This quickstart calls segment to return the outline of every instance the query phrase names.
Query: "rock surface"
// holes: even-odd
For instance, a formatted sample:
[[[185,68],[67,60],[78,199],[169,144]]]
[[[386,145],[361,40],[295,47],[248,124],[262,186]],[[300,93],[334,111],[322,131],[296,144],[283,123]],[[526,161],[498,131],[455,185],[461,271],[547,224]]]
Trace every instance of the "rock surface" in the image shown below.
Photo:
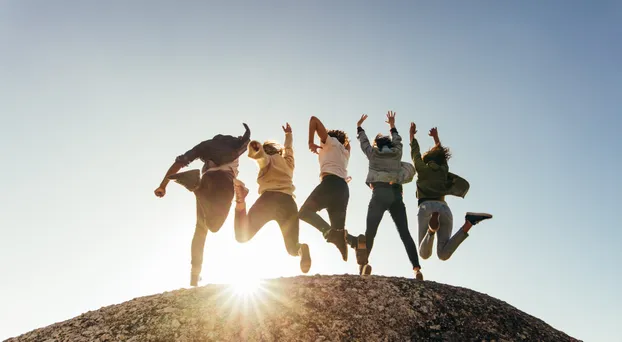
[[[36,330],[5,341],[41,341],[45,342],[70,341],[129,341],[133,342],[164,341],[556,341],[578,341],[544,322],[492,297],[467,289],[427,281],[423,282],[402,278],[377,276],[367,277],[344,275],[340,276],[306,276],[266,280],[255,295],[236,295],[227,285],[212,285],[191,289],[184,289],[141,298],[91,311],[69,320]]]

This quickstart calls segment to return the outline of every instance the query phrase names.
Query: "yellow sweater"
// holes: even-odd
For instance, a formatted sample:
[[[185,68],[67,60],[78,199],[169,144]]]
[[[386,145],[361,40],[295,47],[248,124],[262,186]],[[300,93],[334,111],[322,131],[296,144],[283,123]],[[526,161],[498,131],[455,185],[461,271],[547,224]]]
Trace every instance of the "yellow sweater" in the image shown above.
[[[294,196],[294,192],[295,188],[292,181],[295,164],[294,160],[292,144],[292,133],[287,133],[285,139],[283,155],[277,154],[271,155],[267,155],[263,148],[263,144],[259,143],[260,147],[259,151],[254,151],[250,146],[253,142],[249,143],[248,152],[249,157],[256,160],[260,168],[257,180],[259,187],[258,191],[260,195],[267,191],[272,191],[285,193]]]

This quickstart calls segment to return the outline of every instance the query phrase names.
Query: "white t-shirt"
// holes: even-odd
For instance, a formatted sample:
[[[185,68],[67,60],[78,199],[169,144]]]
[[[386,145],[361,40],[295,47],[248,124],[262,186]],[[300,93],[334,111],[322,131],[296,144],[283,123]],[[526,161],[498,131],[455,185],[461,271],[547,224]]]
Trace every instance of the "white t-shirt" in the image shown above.
[[[321,148],[319,151],[320,175],[327,173],[332,174],[347,180],[348,178],[347,166],[349,161],[350,153],[343,144],[339,142],[336,138],[328,136],[325,143],[321,143]]]
[[[239,170],[239,158],[236,158],[233,162],[219,166],[217,166],[210,160],[209,159],[207,163],[205,163],[202,169],[202,172],[203,176],[206,172],[219,171],[227,171],[231,172],[237,179],[237,177],[239,173],[238,168]]]

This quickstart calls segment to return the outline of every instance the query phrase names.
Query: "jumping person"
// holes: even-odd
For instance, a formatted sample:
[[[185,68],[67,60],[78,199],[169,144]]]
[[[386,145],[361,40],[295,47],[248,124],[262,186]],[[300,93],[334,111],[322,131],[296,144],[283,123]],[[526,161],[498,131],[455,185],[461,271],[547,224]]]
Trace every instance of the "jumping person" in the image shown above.
[[[451,156],[449,149],[441,145],[437,129],[433,128],[429,131],[429,135],[434,138],[435,145],[422,156],[418,142],[415,137],[417,131],[415,123],[410,124],[411,155],[418,176],[417,180],[418,216],[419,243],[420,255],[423,259],[427,259],[431,256],[434,237],[438,234],[437,253],[440,260],[448,260],[462,242],[468,237],[468,233],[472,226],[484,220],[493,218],[491,214],[466,212],[464,225],[452,236],[453,222],[452,212],[445,201],[445,196],[450,195],[465,198],[470,186],[466,180],[454,174],[449,172],[448,160]]]
[[[321,182],[311,193],[300,209],[299,218],[319,230],[329,243],[334,244],[340,252],[343,260],[347,261],[348,254],[345,229],[346,213],[349,200],[349,193],[347,168],[350,156],[350,144],[347,134],[340,130],[327,130],[320,120],[316,116],[311,116],[309,124],[308,144],[310,151],[318,155]],[[329,217],[330,225],[317,212],[326,208]],[[320,140],[320,146],[315,144],[315,137],[316,133]]]
[[[167,172],[159,187],[154,191],[156,196],[163,197],[166,193],[166,186],[170,180],[174,180],[195,194],[196,200],[196,225],[191,247],[191,286],[197,286],[199,281],[202,267],[205,242],[208,230],[214,233],[219,231],[227,217],[231,206],[234,194],[233,182],[238,173],[239,156],[246,151],[251,132],[248,126],[244,123],[245,131],[243,136],[237,137],[219,134],[208,140],[202,142],[183,154],[177,157]],[[204,162],[201,172],[194,170],[178,173],[180,169],[187,166],[197,158]]]
[[[295,187],[292,181],[295,164],[292,143],[292,131],[290,125],[286,124],[283,128],[285,135],[285,140],[283,148],[274,142],[265,142],[263,145],[257,141],[250,142],[248,155],[258,163],[259,169],[257,180],[260,196],[247,213],[245,199],[249,191],[240,180],[235,180],[236,205],[235,210],[235,237],[238,242],[243,243],[251,240],[262,227],[270,221],[276,220],[280,227],[287,251],[291,256],[301,256],[300,266],[302,273],[307,273],[311,266],[311,260],[308,244],[299,244],[299,229],[298,208],[294,198]]]
[[[363,122],[367,119],[368,115],[362,115],[357,124],[357,136],[362,150],[369,161],[369,168],[366,183],[372,190],[372,197],[368,206],[365,235],[353,236],[348,234],[348,243],[356,250],[357,262],[359,266],[359,275],[371,275],[371,267],[368,263],[368,257],[371,252],[379,225],[386,211],[390,213],[403,243],[414,271],[416,279],[423,280],[417,252],[417,247],[409,231],[406,210],[403,200],[403,191],[402,184],[408,183],[413,180],[415,171],[412,165],[401,161],[403,148],[402,139],[395,127],[395,113],[389,110],[386,123],[390,126],[390,136],[377,135],[372,146],[362,126]]]

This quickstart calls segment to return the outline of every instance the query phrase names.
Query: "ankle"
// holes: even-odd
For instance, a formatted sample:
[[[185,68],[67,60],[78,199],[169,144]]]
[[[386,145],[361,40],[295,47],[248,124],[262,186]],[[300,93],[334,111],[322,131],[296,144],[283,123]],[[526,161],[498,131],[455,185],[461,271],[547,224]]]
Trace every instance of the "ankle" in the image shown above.
[[[241,211],[246,209],[246,205],[245,201],[236,201],[235,211]]]

